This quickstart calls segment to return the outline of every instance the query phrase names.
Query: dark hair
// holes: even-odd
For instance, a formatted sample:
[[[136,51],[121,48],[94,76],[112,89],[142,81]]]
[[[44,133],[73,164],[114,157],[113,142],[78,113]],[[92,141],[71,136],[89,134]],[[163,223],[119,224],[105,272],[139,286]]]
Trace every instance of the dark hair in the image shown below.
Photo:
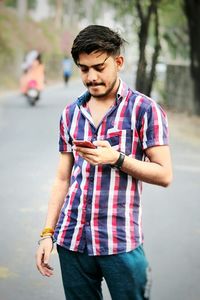
[[[38,53],[38,55],[36,59],[36,61],[37,59],[39,63],[42,64],[42,57],[41,53]]]
[[[118,33],[105,26],[97,25],[89,25],[89,26],[79,32],[79,33],[75,39],[72,46],[71,53],[75,63],[77,63],[79,56],[81,53],[85,53],[89,54],[95,51],[99,51],[106,52],[111,55],[119,55],[122,47],[125,41],[126,40],[122,39]]]

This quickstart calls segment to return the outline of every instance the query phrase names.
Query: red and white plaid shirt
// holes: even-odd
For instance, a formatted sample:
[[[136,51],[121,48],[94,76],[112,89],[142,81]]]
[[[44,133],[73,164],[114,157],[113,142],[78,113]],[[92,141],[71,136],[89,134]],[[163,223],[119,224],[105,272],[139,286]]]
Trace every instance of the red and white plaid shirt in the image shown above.
[[[60,133],[59,150],[62,152],[73,152],[74,158],[74,164],[71,176],[70,187],[65,199],[55,231],[55,237],[59,245],[73,251],[83,252],[86,247],[89,255],[105,255],[114,254],[131,251],[143,242],[141,198],[142,182],[118,169],[111,168],[110,165],[102,165],[94,166],[90,164],[78,155],[72,148],[72,139],[91,140],[107,140],[113,148],[139,160],[143,160],[145,155],[144,150],[149,147],[160,145],[168,144],[168,127],[166,114],[156,102],[140,93],[136,91],[132,91],[125,83],[121,81],[116,98],[116,102],[107,113],[96,129],[87,107],[87,102],[91,96],[87,92],[65,108],[62,115],[60,125]]]

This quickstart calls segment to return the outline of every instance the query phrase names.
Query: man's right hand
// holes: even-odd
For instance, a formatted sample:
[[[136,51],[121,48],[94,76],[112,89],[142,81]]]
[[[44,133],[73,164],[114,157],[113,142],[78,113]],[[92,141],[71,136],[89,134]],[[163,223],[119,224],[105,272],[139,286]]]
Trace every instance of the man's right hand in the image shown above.
[[[36,253],[36,264],[38,269],[40,273],[44,276],[51,277],[49,276],[53,275],[53,269],[49,264],[50,255],[53,248],[53,243],[52,238],[48,237],[50,238],[45,238],[45,239],[40,241],[40,245],[39,246]]]

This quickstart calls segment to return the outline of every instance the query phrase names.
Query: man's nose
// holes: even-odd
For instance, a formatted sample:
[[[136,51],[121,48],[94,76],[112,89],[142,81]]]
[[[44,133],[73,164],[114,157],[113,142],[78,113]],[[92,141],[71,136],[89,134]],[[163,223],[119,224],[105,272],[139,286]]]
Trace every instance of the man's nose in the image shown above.
[[[96,81],[98,76],[97,75],[96,69],[95,71],[92,67],[91,69],[88,70],[87,78],[89,82],[90,81],[93,82],[91,81]]]

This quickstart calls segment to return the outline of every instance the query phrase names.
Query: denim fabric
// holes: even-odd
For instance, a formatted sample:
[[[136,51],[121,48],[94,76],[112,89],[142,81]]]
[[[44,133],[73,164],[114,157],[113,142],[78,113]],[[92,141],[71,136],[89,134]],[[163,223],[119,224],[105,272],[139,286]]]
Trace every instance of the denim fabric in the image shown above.
[[[114,300],[140,300],[149,299],[149,294],[150,290],[149,281],[148,265],[142,245],[130,252],[104,256],[90,256],[86,253],[73,252],[57,245],[61,268],[64,289],[67,300],[99,300],[103,299],[101,287],[102,278],[104,278],[106,282],[112,298]]]

